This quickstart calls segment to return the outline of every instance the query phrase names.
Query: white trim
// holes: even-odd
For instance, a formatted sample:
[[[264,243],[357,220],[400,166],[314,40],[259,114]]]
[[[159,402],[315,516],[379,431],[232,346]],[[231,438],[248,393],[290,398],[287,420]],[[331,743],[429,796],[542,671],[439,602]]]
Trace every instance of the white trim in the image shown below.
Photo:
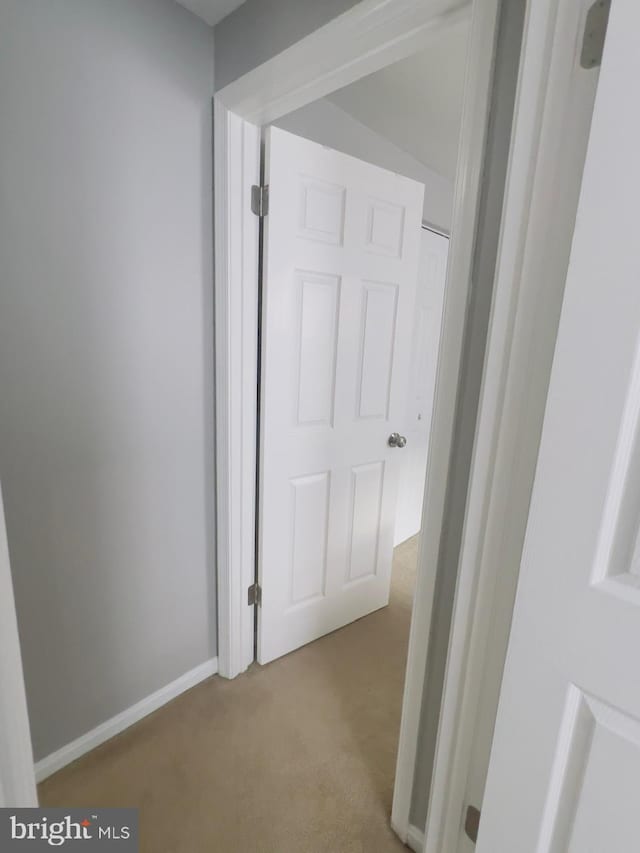
[[[409,824],[406,845],[415,853],[422,853],[424,846],[424,832],[412,824]]]
[[[284,115],[405,57],[423,48],[434,30],[468,15],[471,0],[360,0],[355,6],[261,65],[221,89],[216,95],[228,109],[256,124],[271,123]]]
[[[38,805],[33,766],[33,759],[22,667],[20,646],[15,608],[3,507],[2,495],[0,490],[0,807],[33,807]]]
[[[472,770],[478,721],[497,700],[506,648],[563,291],[595,89],[594,72],[580,72],[575,59],[587,3],[580,1],[539,0],[528,4],[504,206],[503,223],[468,499],[425,839],[425,853],[452,853],[460,844],[460,816]]]
[[[201,682],[216,674],[218,670],[218,658],[212,658],[184,674],[169,684],[152,694],[36,763],[35,770],[37,782],[41,781],[113,737]]]
[[[215,213],[215,324],[216,428],[217,580],[219,673],[230,679],[246,670],[253,660],[253,609],[247,605],[247,591],[255,576],[255,505],[257,397],[258,219],[250,210],[251,185],[260,183],[260,129],[229,112],[216,97],[214,101]]]
[[[498,7],[498,0],[486,0],[474,4],[469,47],[450,246],[440,347],[423,511],[422,532],[411,624],[392,813],[392,826],[402,841],[407,841],[432,610],[452,441],[466,314],[470,287],[489,105]]]

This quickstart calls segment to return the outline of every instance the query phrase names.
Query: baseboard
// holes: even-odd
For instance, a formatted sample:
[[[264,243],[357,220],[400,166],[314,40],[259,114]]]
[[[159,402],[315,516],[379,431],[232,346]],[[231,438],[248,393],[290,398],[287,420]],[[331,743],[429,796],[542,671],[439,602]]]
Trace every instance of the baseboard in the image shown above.
[[[73,741],[35,763],[36,782],[41,781],[124,730],[207,678],[218,672],[218,661],[217,657],[204,662],[167,685]]]
[[[422,853],[424,848],[424,843],[425,839],[424,832],[413,825],[409,825],[407,837],[407,846],[416,853]]]

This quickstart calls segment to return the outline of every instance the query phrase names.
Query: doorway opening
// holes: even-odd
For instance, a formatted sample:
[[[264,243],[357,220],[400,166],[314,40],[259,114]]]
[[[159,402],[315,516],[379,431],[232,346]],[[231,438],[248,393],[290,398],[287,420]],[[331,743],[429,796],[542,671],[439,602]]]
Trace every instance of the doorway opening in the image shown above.
[[[411,4],[414,21],[404,41],[398,38],[398,30],[388,42],[380,29],[374,37],[366,27],[367,38],[377,38],[378,42],[367,50],[363,43],[332,45],[333,66],[326,65],[323,79],[297,68],[278,95],[273,94],[278,87],[270,75],[268,88],[259,77],[250,73],[220,93],[216,105],[218,189],[217,235],[224,251],[217,253],[218,271],[229,313],[218,328],[218,342],[224,354],[218,365],[221,371],[218,386],[219,411],[224,414],[219,442],[219,465],[222,487],[219,503],[223,516],[218,528],[228,533],[220,541],[219,567],[229,567],[219,579],[220,625],[220,672],[232,678],[253,663],[254,635],[253,613],[246,613],[247,589],[258,583],[261,605],[258,611],[258,660],[264,663],[384,606],[388,601],[398,493],[397,482],[391,490],[393,499],[387,498],[387,515],[384,521],[385,547],[381,550],[360,532],[372,528],[371,517],[382,520],[384,503],[384,467],[373,453],[349,466],[346,459],[337,478],[317,448],[344,455],[344,446],[336,448],[326,437],[304,448],[295,444],[287,430],[292,421],[301,427],[306,439],[315,432],[316,439],[322,428],[333,428],[335,384],[348,388],[360,381],[359,405],[362,401],[363,365],[379,368],[370,370],[369,396],[359,414],[372,415],[382,396],[380,390],[388,376],[387,398],[382,407],[389,409],[390,385],[405,383],[401,417],[404,426],[396,428],[383,417],[384,433],[374,435],[379,447],[401,459],[406,448],[388,451],[385,446],[394,433],[406,437],[408,385],[414,336],[415,294],[404,305],[406,327],[392,343],[405,351],[398,363],[405,368],[394,377],[388,365],[393,363],[389,317],[396,313],[395,274],[389,271],[389,258],[402,255],[398,247],[411,246],[413,269],[412,286],[416,286],[420,244],[431,234],[434,242],[447,239],[420,228],[423,223],[442,232],[453,222],[454,245],[446,291],[444,310],[433,324],[441,330],[440,341],[434,345],[440,356],[435,358],[433,382],[440,390],[430,438],[431,460],[424,511],[422,546],[416,580],[418,591],[413,616],[413,626],[429,622],[429,587],[433,587],[445,494],[452,435],[451,430],[458,388],[460,363],[480,190],[485,137],[487,130],[498,4],[483,7],[482,12],[452,5],[445,9],[425,9],[424,4]],[[374,60],[376,72],[419,53],[419,49],[434,45],[438,35],[446,31],[461,31],[465,28],[474,34],[468,43],[462,38],[461,65],[458,72],[461,83],[460,101],[463,105],[454,137],[461,123],[459,154],[455,157],[456,142],[443,145],[443,159],[462,164],[462,178],[454,187],[453,174],[449,176],[449,222],[434,208],[442,198],[442,176],[438,189],[436,179],[420,201],[399,199],[375,186],[377,180],[403,182],[397,177],[407,170],[385,163],[380,169],[386,173],[366,176],[364,166],[371,166],[372,156],[327,137],[331,123],[327,117],[337,108],[344,117],[349,102],[357,116],[355,121],[369,131],[380,115],[372,108],[368,119],[360,110],[367,102],[366,77]],[[404,715],[398,754],[394,801],[394,827],[404,841],[409,837],[409,821],[424,667],[420,651],[414,648],[413,660],[408,663],[404,703],[411,711]],[[268,203],[263,250],[264,282],[261,364],[262,368],[260,460],[250,440],[256,436],[257,413],[254,399],[243,399],[239,410],[228,409],[238,377],[251,389],[258,357],[255,330],[258,325],[258,297],[254,290],[254,276],[259,252],[253,213],[237,200],[250,198],[253,185],[261,183],[260,161],[256,154],[261,144],[262,130],[266,126],[264,183],[268,185]],[[342,246],[347,227],[354,227],[369,243],[371,266],[359,274],[359,280],[367,283],[367,303],[360,293],[345,310],[354,319],[350,326],[354,340],[349,340],[349,324],[341,341],[338,305],[349,283],[341,281],[355,272],[335,269],[321,259]],[[267,537],[270,560],[265,560],[264,549],[258,556],[258,578],[254,574],[256,559],[239,527],[229,523],[229,514],[255,525],[255,506],[241,499],[251,494],[258,463],[261,471],[261,494],[257,540],[263,550]],[[361,188],[360,222],[353,218],[347,224],[344,179],[353,169],[358,173]],[[338,161],[334,171],[313,173],[317,163],[299,139],[314,139],[318,145],[317,161],[340,160],[333,155],[346,151],[361,164],[350,170]],[[347,594],[327,616],[325,588],[327,566],[331,570],[336,563]],[[345,553],[351,570],[355,529],[357,543],[369,548],[369,556],[355,561],[361,567],[384,558],[386,575],[359,568],[350,576],[344,571]],[[300,229],[306,229],[308,255],[291,262],[289,247],[299,242]],[[342,526],[342,552],[331,540],[328,530],[335,515]],[[340,349],[352,371],[344,380],[335,373]],[[297,296],[286,296],[286,286],[278,292],[278,283],[296,281],[296,269],[304,274],[298,277]],[[309,112],[316,94],[323,95],[322,115],[314,121]],[[285,75],[289,58],[295,65],[296,57],[283,55],[273,70],[275,76]],[[378,323],[367,344],[365,320],[370,309]],[[306,377],[311,377],[318,393],[314,394],[301,385],[300,373],[304,361]],[[418,425],[427,422],[423,398],[413,410]],[[407,496],[406,501],[412,508],[414,519],[403,518],[410,532],[420,512]],[[364,592],[372,574],[370,587],[378,586],[363,607],[359,592]],[[307,321],[310,329],[323,329],[322,333],[303,338],[299,330]],[[288,471],[287,464],[307,453],[304,464],[295,471]],[[342,496],[337,502],[348,511],[341,512],[331,505],[331,497],[342,489]],[[275,293],[277,308],[264,323],[265,312],[269,313],[269,297]],[[245,308],[237,312],[237,324],[232,318],[235,300],[240,300]],[[403,656],[396,662],[401,685],[405,667]],[[276,271],[286,269],[286,274],[270,276],[269,263],[274,262]],[[406,185],[427,184],[413,173]],[[287,178],[292,174],[303,177],[302,188]],[[304,567],[294,581],[291,564]],[[294,138],[282,133],[279,123],[297,134]],[[264,571],[274,565],[276,574],[267,579]],[[235,447],[239,464],[228,463]],[[411,608],[410,595],[406,611],[408,632]],[[367,426],[372,435],[376,418],[370,417]],[[272,395],[264,385],[265,376],[271,380]],[[422,208],[425,197],[433,209],[428,212]],[[224,359],[234,349],[241,357]],[[307,289],[307,307],[299,295]],[[354,511],[356,502],[365,508],[360,514]],[[415,566],[418,542],[412,544]],[[355,93],[344,91],[353,84],[359,90]],[[291,517],[297,514],[298,536]],[[409,132],[409,139],[416,141],[420,134]],[[346,405],[354,410],[354,394]],[[234,264],[234,257],[243,258],[240,267]],[[269,352],[269,339],[275,343],[275,351]],[[239,245],[228,238],[232,232],[239,241]],[[408,466],[416,479],[420,479],[413,466]],[[314,67],[307,54],[306,67]],[[232,424],[235,411],[239,413],[233,429]],[[264,465],[269,467],[269,476],[264,476]],[[423,392],[414,394],[414,405]],[[390,772],[388,785],[393,786],[393,776]],[[327,61],[319,50],[319,62]],[[367,196],[375,202],[367,208]],[[248,260],[253,252],[255,267]],[[243,337],[234,338],[233,328]],[[401,466],[395,461],[396,477]],[[399,530],[397,542],[405,537]],[[439,377],[435,383],[435,363]],[[278,484],[271,492],[269,483]],[[235,482],[239,488],[228,490]],[[453,99],[445,99],[449,108]],[[323,358],[317,358],[323,346]],[[269,435],[275,443],[269,446]]]

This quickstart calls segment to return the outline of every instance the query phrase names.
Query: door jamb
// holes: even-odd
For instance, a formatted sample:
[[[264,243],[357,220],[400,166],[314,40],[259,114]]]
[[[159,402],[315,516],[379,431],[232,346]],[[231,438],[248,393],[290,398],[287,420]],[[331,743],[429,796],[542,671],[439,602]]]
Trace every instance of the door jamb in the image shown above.
[[[449,465],[454,434],[455,415],[475,247],[478,208],[480,200],[486,133],[488,126],[499,3],[476,0],[473,4],[458,155],[449,253],[429,447],[420,544],[409,641],[391,820],[392,827],[403,842],[407,844],[410,828],[410,815],[430,633],[430,628],[447,488]]]
[[[215,378],[217,593],[218,629],[218,671],[221,676],[232,679],[249,667],[254,657],[254,610],[247,605],[247,591],[255,577],[255,503],[256,499],[258,350],[257,346],[259,235],[258,221],[251,209],[251,185],[260,183],[260,129],[226,108],[217,96],[214,101]]]
[[[217,93],[215,100],[215,190],[216,422],[219,648],[219,673],[232,679],[252,663],[252,621],[247,618],[246,588],[253,578],[255,507],[255,462],[257,363],[257,313],[258,219],[250,212],[250,188],[259,170],[259,131],[258,127],[418,50],[436,27],[468,13],[468,4],[455,0],[362,0],[355,7]],[[472,22],[454,202],[452,230],[423,517],[423,533],[414,600],[391,824],[404,842],[408,839],[410,807],[437,557],[444,504],[474,244],[491,89],[493,59],[499,0],[472,0]]]
[[[473,767],[474,739],[479,712],[495,699],[495,716],[517,582],[577,206],[595,86],[594,71],[580,69],[579,56],[586,13],[592,0],[539,0],[527,4],[499,248],[488,337],[456,591],[423,852],[436,853],[457,850],[462,826],[461,816]]]

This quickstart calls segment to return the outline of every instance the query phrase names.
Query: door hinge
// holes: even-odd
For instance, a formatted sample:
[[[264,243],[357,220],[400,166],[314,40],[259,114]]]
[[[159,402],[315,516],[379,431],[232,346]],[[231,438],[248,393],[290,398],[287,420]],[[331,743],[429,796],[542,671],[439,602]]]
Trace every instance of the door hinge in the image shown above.
[[[588,69],[600,66],[602,59],[610,8],[612,0],[596,0],[587,12],[581,52],[580,63],[582,68]]]
[[[251,188],[251,208],[253,213],[262,218],[268,214],[269,200],[269,189],[268,185],[264,186],[253,185]]]
[[[248,587],[248,606],[258,605],[258,607],[261,603],[261,588],[258,583],[254,583]]]
[[[477,841],[481,813],[475,806],[468,806],[466,812],[464,828],[467,837],[475,844]]]

